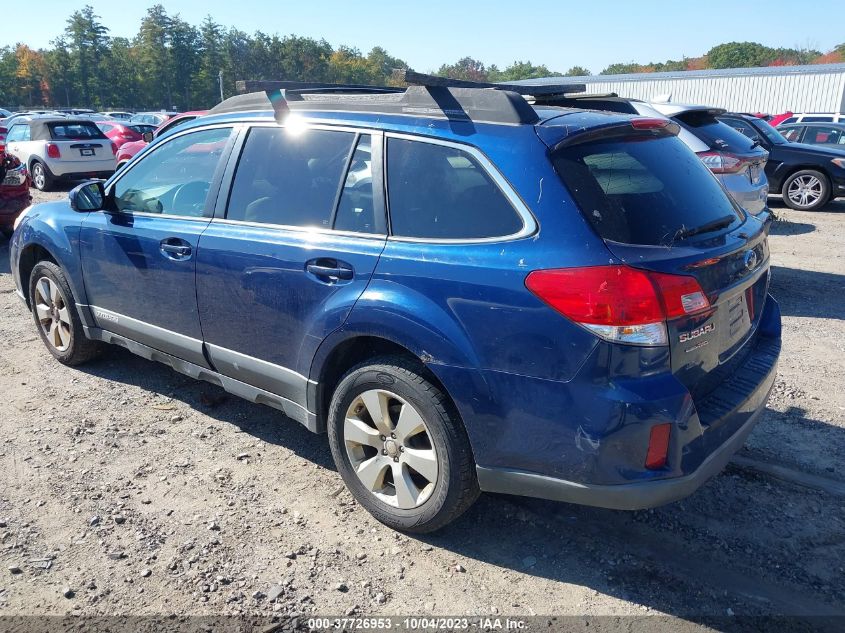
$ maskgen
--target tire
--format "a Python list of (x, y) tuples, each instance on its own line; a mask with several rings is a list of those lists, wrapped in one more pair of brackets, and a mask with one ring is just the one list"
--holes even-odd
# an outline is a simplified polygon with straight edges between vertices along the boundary
[[(335, 463), (347, 487), (358, 502), (380, 522), (400, 531), (420, 533), (432, 532), (453, 521), (471, 506), (479, 494), (474, 460), (467, 435), (457, 413), (444, 393), (424, 376), (424, 368), (401, 357), (393, 356), (375, 359), (351, 369), (341, 380), (333, 395), (329, 409), (328, 430), (330, 446)], [(369, 410), (376, 410), (382, 419), (380, 430), (376, 428)], [(392, 438), (387, 435), (388, 428), (395, 432)]]
[(88, 361), (97, 356), (101, 348), (99, 343), (89, 340), (85, 335), (67, 279), (61, 268), (53, 262), (41, 261), (34, 267), (29, 279), (29, 296), (34, 321), (42, 341), (52, 355), (61, 363), (70, 366), (75, 366)]
[(783, 184), (782, 191), (784, 203), (792, 209), (810, 211), (818, 209), (826, 204), (830, 197), (831, 185), (825, 174), (815, 170), (801, 170), (789, 176)]
[(55, 180), (47, 167), (40, 160), (34, 160), (30, 168), (33, 186), (40, 191), (49, 191), (52, 189)]

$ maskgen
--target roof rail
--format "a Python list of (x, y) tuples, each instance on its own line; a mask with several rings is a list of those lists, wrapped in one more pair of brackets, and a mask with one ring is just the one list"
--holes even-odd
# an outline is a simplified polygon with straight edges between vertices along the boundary
[(453, 79), (424, 74), (408, 69), (393, 72), (396, 79), (411, 84), (408, 88), (399, 87), (284, 81), (238, 81), (236, 85), (239, 92), (249, 92), (226, 100), (211, 110), (211, 114), (271, 108), (280, 122), (292, 110), (320, 110), (390, 113), (447, 119), (451, 121), (484, 122), (518, 125), (536, 123), (540, 118), (525, 98), (537, 95), (558, 95), (576, 93), (585, 90), (585, 84), (566, 84), (524, 85), (477, 82)]

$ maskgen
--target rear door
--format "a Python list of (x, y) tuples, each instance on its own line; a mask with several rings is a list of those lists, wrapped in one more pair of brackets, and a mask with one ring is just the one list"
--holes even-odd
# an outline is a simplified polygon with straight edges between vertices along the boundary
[(229, 195), (220, 197), (214, 219), (200, 239), (197, 266), (197, 295), (203, 333), (209, 358), (219, 372), (304, 405), (307, 377), (316, 348), (327, 335), (341, 326), (369, 280), (387, 239), (381, 177), (382, 142), (380, 133), (326, 127), (286, 128), (274, 124), (253, 126), (245, 135), (236, 165), (231, 165), (232, 183)]
[(207, 366), (202, 350), (202, 336), (197, 308), (195, 278), (197, 247), (200, 234), (209, 224), (226, 157), (231, 148), (232, 127), (220, 126), (186, 132), (159, 144), (110, 183), (107, 192), (110, 210), (88, 215), (81, 227), (80, 248), (85, 287), (97, 326), (196, 364)]

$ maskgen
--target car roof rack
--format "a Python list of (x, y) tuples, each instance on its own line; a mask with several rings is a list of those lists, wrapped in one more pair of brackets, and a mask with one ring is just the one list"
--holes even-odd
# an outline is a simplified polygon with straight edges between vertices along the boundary
[(534, 124), (540, 119), (526, 99), (538, 95), (559, 95), (575, 93), (586, 89), (584, 84), (533, 85), (478, 82), (446, 78), (418, 73), (412, 70), (399, 70), (394, 73), (395, 79), (410, 84), (407, 88), (399, 87), (283, 81), (237, 81), (238, 91), (247, 93), (227, 99), (211, 110), (211, 114), (272, 108), (279, 122), (293, 110), (320, 110), (387, 113), (442, 118), (452, 121), (510, 124)]

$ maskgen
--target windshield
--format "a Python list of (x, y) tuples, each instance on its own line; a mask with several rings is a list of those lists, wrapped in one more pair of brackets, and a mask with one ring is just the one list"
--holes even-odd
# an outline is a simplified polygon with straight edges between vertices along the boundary
[(743, 218), (719, 183), (697, 156), (677, 136), (656, 139), (632, 141), (618, 138), (566, 147), (558, 151), (553, 157), (554, 166), (585, 216), (603, 239), (629, 244), (650, 245), (669, 245), (687, 236), (722, 233)]

